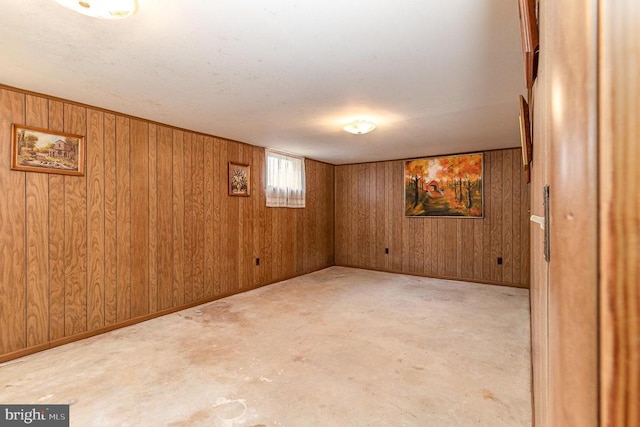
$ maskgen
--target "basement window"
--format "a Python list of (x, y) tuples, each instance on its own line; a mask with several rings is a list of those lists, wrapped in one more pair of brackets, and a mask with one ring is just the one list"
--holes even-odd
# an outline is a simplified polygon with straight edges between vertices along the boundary
[(266, 207), (280, 207), (301, 208), (305, 208), (305, 163), (303, 157), (298, 157), (268, 149), (266, 149)]

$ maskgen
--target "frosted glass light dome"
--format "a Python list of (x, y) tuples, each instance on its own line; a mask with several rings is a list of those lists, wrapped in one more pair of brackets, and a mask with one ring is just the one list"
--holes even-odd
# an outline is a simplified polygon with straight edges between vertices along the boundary
[(344, 126), (343, 129), (347, 132), (358, 135), (367, 133), (372, 131), (377, 127), (374, 123), (364, 120), (357, 120)]
[(84, 15), (104, 19), (122, 19), (135, 14), (138, 8), (137, 0), (54, 0), (59, 4)]

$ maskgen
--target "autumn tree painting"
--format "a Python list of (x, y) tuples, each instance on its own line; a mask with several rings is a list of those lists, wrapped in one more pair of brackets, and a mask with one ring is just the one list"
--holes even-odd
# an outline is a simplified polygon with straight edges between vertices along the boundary
[(483, 157), (482, 153), (410, 160), (405, 162), (405, 216), (446, 216), (483, 217)]

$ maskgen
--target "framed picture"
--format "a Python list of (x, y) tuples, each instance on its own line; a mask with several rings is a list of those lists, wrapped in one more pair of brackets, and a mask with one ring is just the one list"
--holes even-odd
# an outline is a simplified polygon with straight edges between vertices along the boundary
[(250, 165), (232, 162), (229, 162), (228, 167), (229, 170), (228, 175), (228, 191), (230, 196), (250, 196)]
[(50, 173), (80, 176), (84, 175), (85, 155), (85, 140), (84, 136), (16, 124), (12, 124), (11, 169), (21, 171)]
[(521, 94), (519, 97), (519, 121), (523, 162), (524, 171), (529, 171), (529, 167), (532, 160), (532, 154), (533, 148), (532, 143), (530, 119), (529, 108), (528, 104)]
[(483, 153), (472, 153), (472, 154), (456, 155), (409, 160), (405, 161), (404, 182), (405, 192), (405, 217), (456, 217), (483, 218)]
[(536, 0), (518, 0), (522, 46), (524, 66), (526, 87), (531, 89), (535, 80), (537, 71), (537, 54), (539, 46), (539, 38), (536, 14)]

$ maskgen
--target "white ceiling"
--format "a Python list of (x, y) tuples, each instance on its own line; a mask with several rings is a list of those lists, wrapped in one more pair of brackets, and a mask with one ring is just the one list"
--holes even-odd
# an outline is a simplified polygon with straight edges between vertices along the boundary
[[(129, 19), (118, 21), (97, 20), (74, 13), (49, 0), (0, 0), (0, 83), (92, 105), (196, 131), (296, 153), (335, 164), (405, 158), (519, 146), (517, 95), (524, 91), (517, 0), (505, 0), (139, 0), (139, 12)], [(379, 124), (371, 134), (354, 136), (340, 129), (351, 118), (368, 118)]]

